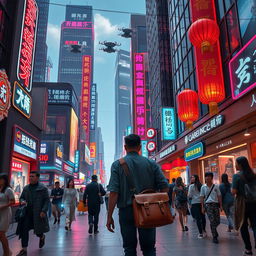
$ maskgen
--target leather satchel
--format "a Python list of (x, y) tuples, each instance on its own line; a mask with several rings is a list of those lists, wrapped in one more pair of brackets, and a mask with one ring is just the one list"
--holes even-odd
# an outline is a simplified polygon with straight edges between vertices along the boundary
[(132, 204), (133, 208), (133, 212), (135, 224), (136, 228), (153, 228), (162, 226), (170, 224), (173, 222), (173, 217), (172, 217), (169, 205), (169, 198), (168, 193), (156, 192), (151, 189), (145, 190), (142, 192), (137, 194), (133, 179), (130, 173), (129, 168), (124, 158), (119, 160), (122, 167), (127, 178), (130, 190), (134, 195)]

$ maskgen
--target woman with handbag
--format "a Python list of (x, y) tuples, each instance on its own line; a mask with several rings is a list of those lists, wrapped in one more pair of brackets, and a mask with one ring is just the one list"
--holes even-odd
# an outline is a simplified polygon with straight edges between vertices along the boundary
[(222, 197), (222, 199), (223, 209), (227, 218), (228, 222), (228, 227), (227, 232), (231, 232), (234, 228), (234, 197), (231, 192), (231, 185), (229, 181), (228, 176), (225, 172), (221, 177), (222, 182), (219, 187)]
[(241, 235), (244, 242), (245, 246), (244, 256), (249, 255), (253, 255), (252, 251), (252, 247), (250, 239), (249, 228), (249, 222), (253, 231), (255, 242), (256, 240), (256, 175), (251, 168), (248, 161), (246, 157), (242, 156), (236, 159), (236, 169), (240, 172), (233, 176), (232, 189), (232, 194), (236, 195), (235, 202), (235, 227), (238, 231), (240, 228)]
[(182, 229), (182, 231), (187, 231), (189, 230), (187, 226), (187, 220), (188, 204), (187, 193), (187, 189), (184, 183), (183, 182), (181, 177), (178, 177), (176, 180), (176, 184), (173, 190), (172, 199), (172, 206), (174, 209), (174, 203), (175, 201), (175, 206), (179, 214), (179, 219)]
[(65, 229), (67, 230), (71, 230), (71, 227), (72, 223), (75, 219), (75, 213), (78, 202), (78, 193), (76, 189), (75, 190), (74, 179), (70, 179), (67, 184), (67, 186), (64, 191), (62, 202), (62, 203), (64, 206), (64, 208), (66, 216), (66, 222)]
[(12, 254), (9, 247), (8, 241), (6, 235), (7, 230), (8, 232), (9, 225), (11, 221), (12, 215), (10, 206), (14, 204), (15, 202), (15, 196), (13, 190), (10, 188), (8, 176), (6, 175), (0, 175), (0, 240), (2, 244), (3, 248), (4, 256), (8, 256), (12, 255)]

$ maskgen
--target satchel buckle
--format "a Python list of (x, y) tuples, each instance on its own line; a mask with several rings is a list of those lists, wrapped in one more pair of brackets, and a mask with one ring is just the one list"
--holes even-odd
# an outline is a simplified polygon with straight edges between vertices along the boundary
[(161, 211), (162, 214), (164, 214), (164, 206), (163, 201), (158, 201), (159, 207)]
[(144, 202), (144, 206), (147, 216), (151, 215), (150, 214), (150, 210), (149, 203), (148, 202)]

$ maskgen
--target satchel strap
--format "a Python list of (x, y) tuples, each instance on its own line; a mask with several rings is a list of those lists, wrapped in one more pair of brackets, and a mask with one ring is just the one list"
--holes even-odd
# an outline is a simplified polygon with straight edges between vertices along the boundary
[(210, 196), (215, 186), (215, 184), (213, 184), (210, 191), (209, 192), (205, 200), (205, 204), (206, 203)]
[(122, 167), (128, 182), (129, 188), (132, 193), (136, 194), (136, 189), (133, 178), (132, 177), (130, 173), (129, 168), (124, 158), (120, 158), (122, 159), (119, 159), (119, 162), (121, 166)]

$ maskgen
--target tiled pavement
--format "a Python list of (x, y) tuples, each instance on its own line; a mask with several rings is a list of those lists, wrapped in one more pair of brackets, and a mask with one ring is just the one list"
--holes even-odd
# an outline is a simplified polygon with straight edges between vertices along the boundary
[[(72, 230), (68, 232), (64, 230), (64, 217), (60, 226), (53, 226), (51, 223), (51, 231), (46, 236), (46, 245), (42, 250), (38, 249), (38, 238), (31, 234), (29, 248), (28, 256), (34, 256), (38, 255), (47, 256), (55, 255), (60, 256), (119, 256), (123, 255), (122, 244), (118, 224), (114, 234), (108, 232), (105, 227), (106, 214), (104, 208), (101, 213), (100, 232), (97, 236), (89, 236), (87, 232), (88, 228), (87, 221), (87, 216), (77, 216), (77, 220), (74, 224)], [(243, 247), (240, 237), (237, 237), (232, 234), (225, 232), (226, 228), (222, 223), (219, 228), (220, 242), (218, 245), (212, 243), (210, 237), (202, 240), (197, 239), (197, 233), (196, 224), (191, 221), (189, 225), (190, 231), (185, 233), (181, 232), (177, 220), (175, 223), (169, 226), (164, 227), (157, 229), (157, 255), (162, 256), (172, 255), (175, 256), (216, 256), (241, 256)], [(14, 256), (19, 251), (20, 245), (20, 241), (15, 237), (9, 240)], [(142, 255), (138, 247), (138, 256)], [(117, 211), (115, 214), (115, 218), (117, 221)], [(1, 248), (0, 250), (0, 255), (2, 255)]]

